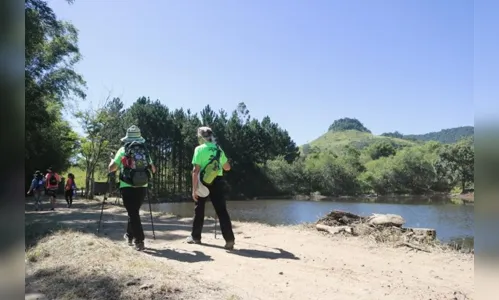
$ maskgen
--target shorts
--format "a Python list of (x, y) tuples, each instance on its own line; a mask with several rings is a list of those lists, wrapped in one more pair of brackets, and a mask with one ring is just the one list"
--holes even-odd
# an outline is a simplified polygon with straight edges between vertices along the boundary
[(55, 198), (57, 193), (57, 190), (53, 189), (49, 189), (47, 190), (47, 194), (50, 198), (51, 196)]

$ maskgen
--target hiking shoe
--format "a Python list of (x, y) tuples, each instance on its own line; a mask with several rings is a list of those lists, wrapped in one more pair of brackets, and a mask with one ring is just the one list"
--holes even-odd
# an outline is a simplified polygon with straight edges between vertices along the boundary
[(224, 247), (227, 250), (233, 250), (234, 248), (235, 242), (233, 241), (227, 241)]
[(145, 245), (144, 242), (138, 242), (140, 243), (136, 243), (135, 246), (135, 250), (139, 251), (143, 251), (145, 249)]
[(133, 238), (129, 237), (128, 233), (125, 233), (124, 235), (124, 239), (127, 240), (129, 246), (133, 246), (134, 245), (133, 242)]
[(190, 244), (201, 244), (201, 240), (195, 239), (191, 236), (189, 236), (186, 240), (187, 243)]

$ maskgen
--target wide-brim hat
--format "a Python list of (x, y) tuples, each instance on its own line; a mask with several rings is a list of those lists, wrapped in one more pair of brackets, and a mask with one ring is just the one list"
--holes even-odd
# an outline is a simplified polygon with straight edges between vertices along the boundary
[(208, 188), (204, 185), (200, 179), (200, 177), (198, 174), (198, 185), (196, 193), (198, 196), (204, 198), (209, 196), (210, 192)]
[(127, 129), (126, 136), (122, 138), (121, 137), (121, 141), (125, 143), (134, 141), (142, 143), (146, 141), (145, 140), (141, 135), (141, 132), (139, 128), (137, 126), (133, 125), (131, 127)]

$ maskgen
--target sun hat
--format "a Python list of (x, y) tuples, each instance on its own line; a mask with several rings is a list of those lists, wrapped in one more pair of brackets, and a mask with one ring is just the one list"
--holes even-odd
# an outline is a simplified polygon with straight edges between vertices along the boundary
[(125, 137), (121, 138), (121, 141), (126, 143), (128, 142), (132, 142), (134, 141), (142, 143), (146, 141), (145, 140), (141, 135), (141, 132), (139, 128), (137, 126), (133, 125), (127, 129)]
[(198, 176), (198, 186), (196, 192), (196, 194), (200, 197), (204, 198), (208, 196), (209, 196), (210, 193), (208, 188), (202, 183), (200, 177), (200, 173)]

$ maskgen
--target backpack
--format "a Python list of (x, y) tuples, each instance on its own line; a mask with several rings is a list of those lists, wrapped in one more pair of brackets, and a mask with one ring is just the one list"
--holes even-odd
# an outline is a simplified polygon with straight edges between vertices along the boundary
[(200, 176), (201, 182), (205, 185), (211, 185), (215, 179), (217, 177), (221, 167), (220, 162), (221, 150), (217, 144), (216, 153), (216, 154), (211, 156), (210, 160), (206, 166), (201, 170)]
[(124, 148), (125, 154), (122, 158), (121, 162), (123, 167), (122, 172), (120, 172), (120, 180), (135, 187), (140, 187), (148, 183), (150, 178), (149, 167), (149, 155), (144, 143), (134, 142), (129, 143), (125, 144)]
[(39, 190), (40, 188), (44, 186), (44, 180), (43, 175), (37, 175), (34, 179), (34, 188), (35, 190)]
[(57, 179), (55, 175), (55, 173), (52, 173), (49, 178), (49, 184), (50, 186), (54, 186), (58, 184)]

